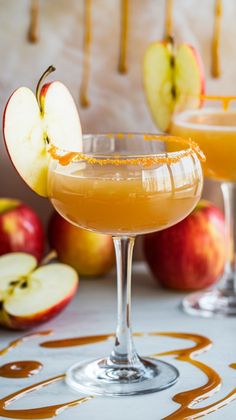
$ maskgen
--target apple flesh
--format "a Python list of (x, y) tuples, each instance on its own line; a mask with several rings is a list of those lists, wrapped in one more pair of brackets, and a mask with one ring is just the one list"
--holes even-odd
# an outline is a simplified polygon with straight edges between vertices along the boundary
[(50, 246), (57, 251), (59, 261), (71, 265), (81, 276), (100, 276), (106, 273), (114, 266), (115, 260), (113, 241), (111, 236), (96, 233), (74, 226), (61, 217), (57, 212), (54, 212), (49, 223), (48, 233)]
[(223, 213), (211, 203), (205, 201), (201, 201), (193, 212), (182, 221), (174, 226), (162, 231), (145, 235), (143, 244), (145, 257), (149, 267), (155, 279), (163, 285), (168, 288), (184, 290), (195, 290), (205, 288), (214, 284), (223, 272), (226, 257), (225, 248), (225, 225)]
[(36, 213), (28, 206), (18, 200), (7, 198), (0, 198), (0, 255), (6, 254), (12, 252), (25, 252), (31, 254), (36, 258), (38, 262), (42, 259), (44, 251), (45, 242), (43, 228), (40, 220)]
[(28, 87), (21, 87), (14, 92), (9, 99), (6, 105), (3, 116), (3, 131), (6, 147), (12, 162), (17, 171), (30, 188), (38, 194), (47, 198), (47, 180), (48, 168), (50, 157), (48, 151), (48, 147), (50, 144), (58, 147), (66, 151), (82, 151), (82, 138), (80, 121), (75, 104), (71, 95), (67, 88), (60, 81), (55, 81), (47, 84), (41, 87), (44, 80), (54, 69), (51, 65), (43, 75), (38, 84), (36, 91), (36, 96)]
[(0, 325), (9, 328), (18, 330), (31, 328), (43, 322), (47, 321), (59, 313), (70, 301), (76, 292), (78, 284), (78, 276), (75, 270), (70, 267), (63, 264), (57, 263), (37, 267), (37, 260), (31, 255), (24, 253), (12, 253), (0, 257)]
[(200, 56), (195, 48), (188, 44), (181, 44), (175, 52), (173, 43), (169, 41), (157, 41), (150, 44), (145, 53), (143, 65), (143, 78), (145, 91), (148, 104), (154, 121), (157, 127), (163, 131), (168, 131), (174, 111), (180, 111), (188, 108), (192, 109), (200, 107), (202, 101), (201, 96), (205, 90), (205, 80), (204, 71)]

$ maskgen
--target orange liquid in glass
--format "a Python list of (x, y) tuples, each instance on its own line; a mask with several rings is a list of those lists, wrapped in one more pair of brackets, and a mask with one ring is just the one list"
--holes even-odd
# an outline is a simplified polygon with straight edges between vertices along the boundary
[(172, 134), (191, 139), (198, 143), (199, 146), (206, 156), (206, 160), (203, 164), (204, 173), (208, 177), (216, 180), (234, 182), (236, 181), (236, 111), (230, 111), (205, 109), (198, 112), (191, 112), (180, 115), (174, 118), (171, 129)]
[(141, 169), (124, 167), (114, 167), (114, 165), (107, 165), (103, 166), (97, 165), (87, 168), (85, 163), (81, 162), (80, 165), (84, 165), (86, 169), (78, 170), (78, 164), (68, 166), (57, 171), (51, 171), (48, 184), (49, 195), (54, 206), (62, 216), (78, 226), (103, 233), (114, 234), (140, 234), (163, 229), (183, 219), (195, 206), (200, 198), (202, 182), (197, 166), (194, 174), (191, 165), (195, 165), (193, 157), (189, 157), (191, 170), (179, 163), (173, 164), (170, 169), (169, 165), (162, 165), (141, 171)]

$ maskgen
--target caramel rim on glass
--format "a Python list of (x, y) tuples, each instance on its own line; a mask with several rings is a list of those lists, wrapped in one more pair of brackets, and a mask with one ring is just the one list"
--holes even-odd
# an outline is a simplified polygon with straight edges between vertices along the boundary
[[(122, 156), (118, 154), (113, 157), (109, 157), (104, 155), (97, 155), (95, 157), (88, 153), (68, 151), (61, 149), (53, 145), (50, 146), (48, 151), (51, 157), (59, 162), (60, 164), (65, 166), (71, 163), (78, 162), (86, 162), (92, 165), (94, 164), (105, 165), (135, 165), (150, 166), (154, 164), (170, 164), (178, 162), (184, 157), (190, 156), (196, 154), (203, 163), (206, 159), (204, 154), (201, 150), (197, 143), (190, 139), (184, 139), (180, 137), (174, 136), (150, 134), (115, 133), (113, 134), (104, 134), (96, 135), (110, 138), (122, 139), (125, 137), (132, 139), (135, 135), (142, 136), (144, 141), (149, 141), (153, 140), (166, 142), (168, 141), (183, 144), (181, 145), (189, 147), (186, 149), (170, 152), (146, 155)], [(83, 135), (84, 138), (94, 136), (92, 135)]]

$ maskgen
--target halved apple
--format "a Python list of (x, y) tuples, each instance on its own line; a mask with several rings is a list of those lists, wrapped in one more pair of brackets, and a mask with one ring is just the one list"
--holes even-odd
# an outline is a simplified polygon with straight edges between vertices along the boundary
[(56, 81), (42, 85), (44, 80), (55, 68), (51, 65), (41, 77), (37, 86), (36, 95), (26, 87), (21, 87), (14, 92), (9, 99), (5, 108), (3, 116), (3, 130), (5, 142), (7, 149), (13, 164), (20, 175), (28, 185), (38, 194), (42, 196), (47, 196), (47, 177), (49, 161), (48, 144), (54, 145), (62, 149), (77, 152), (82, 150), (82, 137), (80, 121), (74, 101), (68, 89), (60, 82)]
[(78, 276), (75, 270), (66, 264), (54, 263), (37, 267), (37, 260), (31, 255), (24, 253), (11, 253), (0, 257), (0, 325), (14, 329), (25, 329), (33, 327), (38, 324), (46, 321), (50, 319), (60, 312), (70, 301), (76, 292), (78, 284)]
[(172, 41), (169, 40), (165, 41), (157, 41), (150, 44), (145, 53), (143, 67), (143, 74), (144, 86), (149, 107), (154, 121), (157, 127), (163, 131), (168, 131), (170, 124), (173, 112), (189, 108), (198, 108), (201, 104), (201, 96), (204, 92), (205, 88), (205, 80), (203, 67), (200, 56), (195, 48), (188, 44), (182, 44), (176, 51)]

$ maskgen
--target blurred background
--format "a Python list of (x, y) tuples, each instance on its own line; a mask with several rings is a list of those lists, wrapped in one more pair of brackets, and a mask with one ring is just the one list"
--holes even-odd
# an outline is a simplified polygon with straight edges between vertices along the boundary
[[(39, 19), (38, 28), (39, 38), (37, 43), (30, 43), (27, 38), (30, 19), (30, 0), (0, 0), (0, 25), (1, 29), (0, 46), (1, 63), (0, 82), (0, 106), (2, 115), (6, 101), (13, 90), (18, 87), (24, 85), (34, 89), (40, 75), (51, 64), (55, 65), (57, 70), (53, 76), (65, 83), (72, 92), (79, 110), (84, 132), (137, 131), (157, 132), (146, 104), (142, 83), (142, 61), (145, 49), (150, 42), (163, 37), (165, 4), (164, 0), (130, 0), (130, 15), (128, 41), (128, 74), (119, 74), (117, 70), (119, 53), (120, 25), (120, 0), (92, 0), (92, 11), (91, 72), (89, 82), (89, 91), (90, 107), (83, 109), (79, 103), (79, 92), (82, 74), (83, 44), (84, 0), (39, 0)], [(188, 42), (194, 45), (202, 55), (207, 79), (207, 93), (218, 94), (236, 94), (235, 71), (234, 62), (236, 66), (236, 50), (235, 46), (236, 32), (235, 18), (236, 14), (236, 0), (223, 0), (223, 9), (220, 54), (222, 73), (220, 78), (214, 79), (210, 76), (211, 56), (210, 51), (213, 33), (214, 13), (214, 0), (177, 0), (174, 5), (174, 32), (177, 42)], [(51, 209), (48, 201), (37, 196), (26, 187), (12, 166), (1, 140), (1, 171), (0, 192), (1, 196), (19, 198), (31, 205), (38, 211), (45, 224)], [(206, 181), (204, 193), (205, 197), (222, 206), (221, 194), (217, 183)]]

